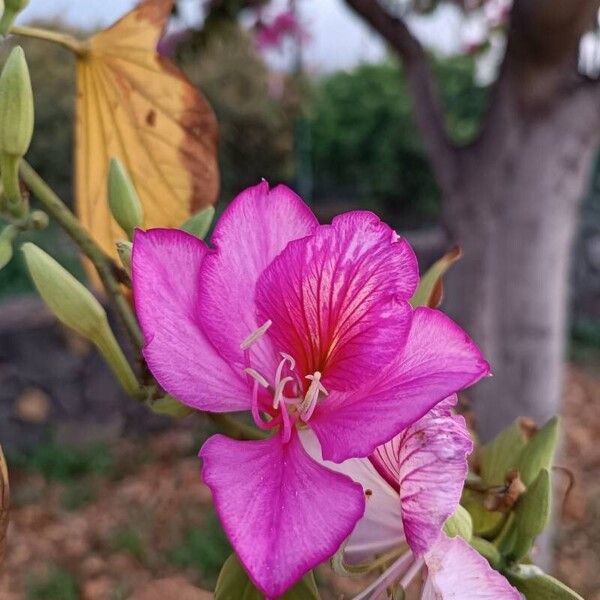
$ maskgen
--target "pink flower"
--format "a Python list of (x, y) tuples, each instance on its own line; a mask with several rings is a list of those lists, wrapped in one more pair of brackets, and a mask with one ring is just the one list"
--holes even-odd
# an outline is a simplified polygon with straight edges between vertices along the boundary
[[(442, 530), (444, 523), (457, 509), (467, 471), (467, 455), (472, 451), (472, 443), (463, 418), (453, 415), (451, 411), (457, 396), (452, 396), (439, 404), (413, 425), (374, 452), (369, 459), (352, 459), (338, 465), (323, 464), (362, 483), (367, 498), (365, 515), (359, 522), (343, 548), (343, 559), (348, 564), (360, 564), (397, 549), (396, 558), (383, 574), (353, 600), (385, 598), (387, 589), (394, 584), (406, 588), (419, 577), (424, 579), (421, 600), (520, 600), (521, 596), (504, 577), (490, 567), (487, 561), (460, 538), (448, 538)], [(310, 454), (318, 457), (318, 441), (307, 431), (301, 435)]]
[(489, 367), (476, 346), (457, 325), (438, 311), (422, 308), (413, 311), (408, 302), (418, 283), (417, 263), (410, 246), (370, 212), (352, 212), (337, 217), (331, 225), (319, 225), (309, 208), (289, 189), (281, 185), (272, 190), (264, 182), (241, 193), (224, 212), (215, 229), (211, 249), (196, 238), (178, 230), (136, 231), (133, 253), (133, 285), (136, 310), (145, 338), (144, 356), (154, 376), (165, 390), (191, 407), (213, 412), (251, 411), (257, 426), (273, 434), (263, 441), (235, 441), (221, 435), (212, 436), (201, 449), (204, 482), (212, 489), (216, 509), (234, 548), (254, 583), (268, 598), (278, 597), (314, 566), (331, 556), (353, 529), (366, 507), (362, 487), (350, 478), (316, 463), (305, 451), (297, 432), (310, 427), (319, 440), (323, 458), (337, 463), (356, 456), (364, 457), (420, 418), (445, 397), (487, 375)]
[(268, 23), (261, 21), (257, 22), (256, 44), (261, 50), (280, 47), (286, 37), (295, 38), (305, 42), (307, 35), (293, 11), (284, 11), (276, 16), (272, 21)]

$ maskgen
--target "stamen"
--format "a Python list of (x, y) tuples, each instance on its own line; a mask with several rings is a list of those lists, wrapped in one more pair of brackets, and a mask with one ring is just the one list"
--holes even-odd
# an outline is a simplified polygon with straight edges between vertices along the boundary
[(294, 358), (290, 355), (284, 352), (280, 352), (280, 354), (283, 358), (283, 359), (288, 361), (290, 366), (290, 370), (295, 370), (296, 362)]
[(289, 442), (291, 435), (291, 423), (285, 402), (281, 402), (281, 414), (283, 425), (282, 437), (282, 441), (285, 443)]
[(240, 349), (244, 350), (248, 349), (252, 345), (265, 334), (272, 324), (272, 320), (268, 320), (251, 334), (240, 344)]
[(265, 388), (269, 388), (269, 383), (259, 372), (252, 368), (244, 368), (244, 372)]
[(283, 396), (283, 391), (287, 383), (295, 380), (289, 376), (282, 379), (278, 382), (274, 392), (273, 409), (277, 409)]
[(315, 371), (315, 373), (311, 375), (307, 375), (305, 378), (311, 381), (311, 382), (307, 391), (304, 399), (299, 406), (298, 410), (300, 414), (300, 418), (305, 422), (309, 420), (315, 410), (318, 399), (321, 392), (328, 396), (328, 392), (325, 387), (321, 384), (320, 380), (322, 375), (319, 371)]
[(258, 405), (258, 387), (259, 383), (256, 379), (254, 382), (252, 399), (251, 412), (256, 426), (263, 430), (269, 430), (273, 428), (276, 424), (274, 421), (266, 422), (261, 418)]

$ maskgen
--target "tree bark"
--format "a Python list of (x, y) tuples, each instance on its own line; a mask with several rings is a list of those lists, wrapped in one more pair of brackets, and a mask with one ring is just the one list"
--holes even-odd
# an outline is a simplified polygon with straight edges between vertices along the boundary
[(596, 14), (600, 0), (515, 0), (509, 28), (507, 51), (478, 140), (466, 148), (456, 148), (445, 133), (443, 117), (425, 55), (403, 21), (387, 12), (377, 0), (345, 0), (349, 6), (385, 38), (404, 63), (416, 117), (424, 143), (443, 196), (443, 220), (452, 240), (463, 246), (464, 258), (448, 277), (449, 310), (483, 348), (495, 375), (477, 386), (469, 393), (473, 399), (478, 431), (486, 440), (520, 415), (529, 415), (541, 423), (559, 411), (562, 387), (570, 249), (576, 226), (579, 200), (585, 188), (594, 152), (600, 140), (600, 95), (595, 84), (583, 80), (576, 71), (577, 44)]

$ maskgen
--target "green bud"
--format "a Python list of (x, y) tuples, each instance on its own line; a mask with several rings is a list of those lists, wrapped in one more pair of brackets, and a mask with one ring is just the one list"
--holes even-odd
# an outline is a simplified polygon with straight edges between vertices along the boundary
[(125, 390), (131, 395), (136, 395), (139, 388), (136, 378), (113, 334), (108, 322), (105, 310), (89, 290), (43, 250), (31, 243), (25, 243), (22, 248), (29, 273), (38, 292), (48, 307), (59, 321), (94, 343), (100, 351)]
[(473, 536), (470, 541), (470, 545), (485, 558), (486, 558), (492, 567), (496, 569), (499, 567), (502, 559), (498, 548), (493, 544), (484, 538)]
[(458, 505), (457, 509), (451, 517), (449, 517), (444, 526), (445, 533), (450, 537), (460, 537), (464, 539), (468, 542), (471, 540), (473, 533), (473, 524), (470, 513), (461, 505)]
[(131, 264), (132, 250), (133, 246), (131, 242), (122, 240), (116, 241), (117, 252), (122, 265), (125, 270), (130, 277), (131, 275)]
[(536, 433), (522, 451), (517, 465), (522, 481), (528, 486), (535, 480), (541, 469), (551, 469), (555, 453), (559, 438), (560, 422), (559, 417), (554, 417), (547, 422), (545, 426)]
[(551, 508), (551, 491), (550, 474), (548, 470), (543, 468), (525, 494), (519, 498), (515, 511), (515, 518), (516, 538), (511, 555), (517, 562), (526, 556), (535, 540), (544, 530), (550, 520)]
[(30, 0), (3, 0), (4, 9), (0, 21), (0, 34), (6, 36), (16, 17), (28, 4)]
[(505, 573), (510, 582), (529, 600), (584, 600), (581, 596), (561, 582), (545, 573), (539, 567), (532, 565), (519, 565), (511, 568)]
[(204, 239), (208, 233), (215, 215), (215, 210), (214, 206), (210, 205), (199, 211), (183, 223), (180, 228), (181, 229), (201, 239)]
[(17, 45), (11, 52), (0, 75), (0, 167), (4, 189), (4, 195), (13, 206), (11, 210), (15, 216), (22, 216), (23, 210), (14, 208), (22, 205), (19, 186), (18, 171), (20, 159), (27, 152), (33, 134), (34, 116), (33, 96), (28, 68), (22, 48)]
[(13, 255), (13, 243), (17, 235), (18, 231), (16, 226), (9, 224), (4, 228), (0, 234), (0, 269), (4, 268), (10, 261)]
[(122, 163), (117, 159), (113, 158), (110, 163), (108, 178), (108, 197), (110, 209), (113, 216), (119, 225), (125, 232), (130, 239), (132, 239), (134, 228), (143, 226), (143, 209), (134, 186), (126, 169)]
[(42, 230), (46, 228), (49, 223), (49, 219), (48, 215), (44, 212), (40, 210), (35, 210), (30, 213), (29, 219), (33, 229), (38, 230)]
[(486, 484), (491, 486), (495, 486), (504, 484), (507, 473), (516, 468), (521, 454), (527, 443), (527, 439), (519, 419), (503, 430), (491, 441), (482, 448), (480, 454), (480, 463), (481, 475)]

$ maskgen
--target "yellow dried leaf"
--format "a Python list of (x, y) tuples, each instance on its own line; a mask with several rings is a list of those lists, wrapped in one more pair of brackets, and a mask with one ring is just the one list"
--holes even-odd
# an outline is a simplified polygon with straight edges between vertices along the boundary
[(79, 217), (105, 251), (116, 258), (115, 242), (126, 237), (110, 213), (107, 200), (107, 178), (110, 159), (117, 158), (126, 166), (142, 202), (146, 227), (177, 227), (199, 208), (215, 203), (219, 182), (217, 160), (217, 125), (213, 111), (200, 93), (171, 62), (159, 56), (155, 49), (170, 14), (174, 0), (145, 0), (111, 27), (91, 37), (77, 56), (76, 182), (75, 187), (76, 208)]

